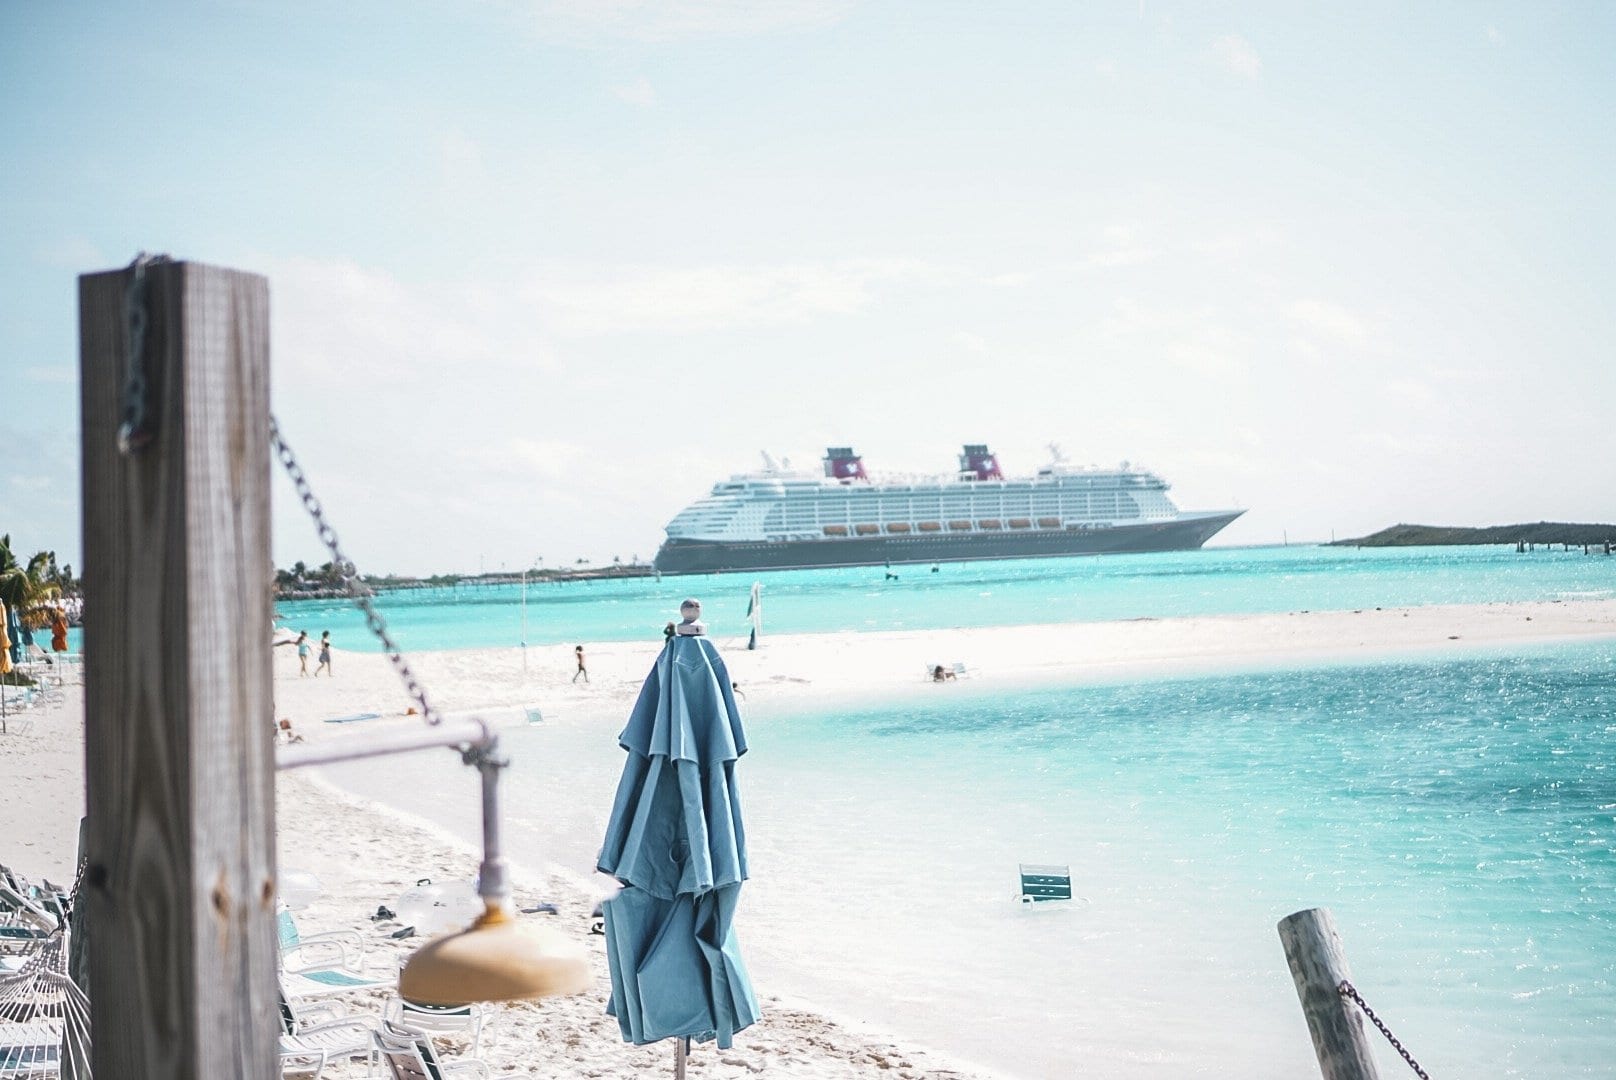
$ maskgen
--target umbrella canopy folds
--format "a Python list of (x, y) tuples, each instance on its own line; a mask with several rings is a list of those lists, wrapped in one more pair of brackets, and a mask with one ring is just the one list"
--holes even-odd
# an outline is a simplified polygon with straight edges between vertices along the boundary
[(628, 753), (597, 867), (624, 883), (623, 891), (603, 904), (612, 994), (607, 1013), (617, 1017), (625, 1040), (641, 1045), (670, 1037), (687, 1037), (731, 1047), (734, 1034), (759, 1019), (758, 1005), (732, 927), (741, 884), (747, 878), (746, 843), (733, 769), (747, 747), (728, 672), (716, 648), (703, 637), (677, 635), (668, 639), (647, 679), (619, 742)]

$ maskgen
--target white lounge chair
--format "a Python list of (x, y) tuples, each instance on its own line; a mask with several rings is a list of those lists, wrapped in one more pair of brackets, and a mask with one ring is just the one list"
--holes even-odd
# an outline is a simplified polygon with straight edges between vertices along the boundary
[(518, 1080), (517, 1073), (495, 1078), (486, 1062), (473, 1058), (445, 1061), (438, 1056), (429, 1036), (384, 1020), (375, 1035), (377, 1053), (393, 1080), (448, 1080), (452, 1078), (473, 1077), (477, 1080)]
[(336, 969), (359, 975), (363, 965), (364, 939), (356, 930), (340, 930), (307, 935), (301, 935), (291, 910), (283, 905), (277, 911), (277, 926), (283, 969), (293, 973)]
[(392, 985), (391, 980), (377, 980), (338, 969), (324, 969), (299, 972), (282, 971), (283, 992), (294, 1002), (357, 990), (377, 988)]
[(312, 1078), (318, 1078), (327, 1064), (359, 1057), (370, 1057), (373, 1052), (374, 1025), (359, 1018), (306, 1027), (295, 1033), (282, 1033), (279, 1038), (279, 1053), (282, 1073), (310, 1074)]
[(474, 1056), (480, 1052), (483, 1030), (487, 1020), (486, 1010), (481, 1004), (473, 1003), (457, 1006), (441, 1006), (412, 1002), (396, 995), (388, 1001), (383, 1013), (384, 1018), (398, 1026), (431, 1036), (442, 1034), (470, 1035), (470, 1053)]

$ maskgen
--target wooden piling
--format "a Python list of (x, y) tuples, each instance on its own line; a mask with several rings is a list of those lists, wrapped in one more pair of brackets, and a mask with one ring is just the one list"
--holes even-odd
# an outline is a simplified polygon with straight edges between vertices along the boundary
[(1278, 931), (1300, 1000), (1324, 1080), (1378, 1080), (1378, 1073), (1365, 1035), (1362, 1017), (1354, 1004), (1339, 993), (1341, 983), (1351, 978), (1341, 941), (1328, 909), (1316, 908), (1295, 913), (1278, 922)]
[[(146, 267), (134, 297), (147, 315), (143, 333), (130, 328), (134, 268), (79, 278), (85, 617), (87, 864), (81, 900), (94, 937), (88, 963), (95, 1076), (173, 1080), (267, 1080), (278, 1076), (272, 751), (268, 288), (263, 277), (194, 263), (159, 262)], [(149, 441), (129, 454), (120, 452), (119, 430), (128, 413), (131, 357), (139, 352)]]

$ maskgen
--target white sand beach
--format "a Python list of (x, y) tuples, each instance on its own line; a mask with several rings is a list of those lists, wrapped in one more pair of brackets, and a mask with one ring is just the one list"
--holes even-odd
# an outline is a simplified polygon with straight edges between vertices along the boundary
[[(949, 692), (924, 677), (933, 664), (963, 665), (975, 689), (1251, 668), (1305, 661), (1367, 659), (1426, 650), (1468, 650), (1616, 635), (1616, 600), (1587, 600), (1175, 619), (918, 632), (767, 637), (757, 652), (746, 652), (744, 639), (717, 638), (749, 708), (827, 708), (840, 701)], [(324, 892), (298, 915), (305, 932), (357, 927), (372, 944), (366, 957), (373, 972), (386, 976), (419, 940), (396, 942), (363, 917), (423, 877), (461, 881), (474, 875), (478, 852), (453, 838), (335, 790), (310, 774), (282, 773), (278, 783), (280, 864), (316, 874)], [(662, 642), (654, 625), (643, 642), (588, 644), (590, 683), (574, 683), (571, 644), (502, 651), (432, 652), (408, 657), (435, 704), (444, 711), (509, 710), (538, 704), (548, 716), (600, 727), (602, 755), (616, 753), (613, 740)], [(602, 1009), (608, 986), (602, 939), (586, 933), (593, 895), (571, 875), (535, 881), (533, 867), (518, 867), (517, 896), (545, 896), (560, 908), (555, 916), (536, 916), (585, 940), (595, 960), (595, 988), (579, 997), (504, 1007), (482, 1052), (497, 1073), (538, 1076), (630, 1077), (648, 1068), (671, 1071), (671, 1045), (628, 1047)], [(831, 1021), (804, 1002), (783, 1000), (766, 985), (758, 987), (766, 1017), (724, 1050), (698, 1046), (689, 1069), (695, 1077), (989, 1077), (994, 1064), (951, 1061), (891, 1033), (867, 1029), (854, 1018)], [(68, 686), (64, 702), (14, 717), (0, 744), (0, 859), (28, 876), (70, 881), (82, 798), (82, 687)], [(338, 652), (334, 678), (300, 678), (293, 649), (275, 650), (276, 714), (309, 740), (362, 736), (383, 726), (418, 724), (398, 680), (380, 654)], [(328, 725), (325, 718), (366, 711), (383, 717), (364, 725)], [(353, 1001), (356, 1008), (379, 1009), (385, 994)], [(326, 1075), (364, 1076), (358, 1062)]]

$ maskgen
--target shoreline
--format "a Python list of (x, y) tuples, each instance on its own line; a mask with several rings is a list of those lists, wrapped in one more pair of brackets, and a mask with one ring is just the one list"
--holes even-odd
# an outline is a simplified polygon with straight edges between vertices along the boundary
[[(1431, 653), (1467, 653), (1616, 638), (1616, 600), (1591, 599), (941, 630), (768, 636), (754, 653), (737, 636), (714, 639), (746, 697), (741, 708), (770, 717), (864, 701), (1034, 686), (1197, 676), (1263, 667), (1370, 662)], [(366, 937), (369, 970), (383, 977), (420, 938), (394, 941), (366, 918), (422, 877), (462, 881), (474, 876), (478, 853), (448, 827), (370, 801), (317, 774), (286, 773), (277, 782), (277, 832), (281, 869), (314, 872), (324, 891), (299, 917), (305, 933), (356, 928)], [(614, 737), (663, 643), (655, 639), (588, 646), (591, 683), (574, 683), (570, 646), (529, 646), (525, 675), (521, 649), (422, 652), (408, 658), (435, 705), (446, 712), (485, 711), (502, 723), (523, 724), (527, 707), (541, 707), (546, 723), (599, 733), (603, 751), (616, 749)], [(551, 866), (516, 863), (511, 869), (518, 903), (555, 902), (560, 914), (522, 917), (547, 920), (590, 943), (596, 987), (582, 997), (508, 1006), (496, 1023), (497, 1041), (482, 1054), (496, 1071), (621, 1078), (671, 1066), (669, 1046), (628, 1047), (602, 1009), (606, 994), (604, 951), (586, 929), (597, 883)], [(738, 1035), (731, 1051), (698, 1046), (690, 1059), (695, 1075), (726, 1079), (762, 1072), (783, 1077), (887, 1077), (1004, 1080), (1009, 1074), (935, 1050), (904, 1034), (871, 1030), (859, 1017), (761, 986), (765, 1020)], [(82, 796), (82, 687), (68, 686), (65, 703), (15, 718), (0, 768), (0, 818), (29, 822), (27, 836), (15, 835), (0, 858), (29, 876), (69, 881)], [(335, 678), (301, 678), (291, 650), (275, 650), (275, 713), (308, 739), (361, 738), (381, 728), (419, 723), (384, 655), (337, 652)], [(965, 664), (966, 678), (937, 685), (924, 676), (934, 663)], [(327, 724), (322, 720), (362, 712), (383, 714), (365, 723)], [(364, 1075), (358, 1065), (327, 1071), (333, 1077)], [(378, 1009), (386, 998), (378, 992), (362, 1003)]]

